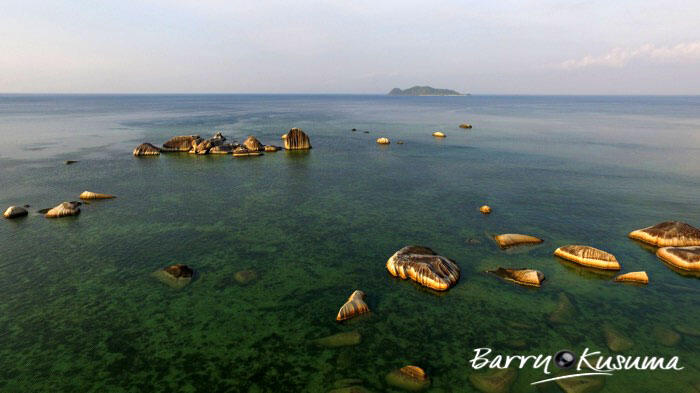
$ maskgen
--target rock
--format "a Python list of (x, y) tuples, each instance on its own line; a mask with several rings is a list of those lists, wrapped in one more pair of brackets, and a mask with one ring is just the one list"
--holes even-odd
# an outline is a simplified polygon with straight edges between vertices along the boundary
[(364, 302), (365, 297), (365, 293), (360, 290), (355, 290), (351, 295), (346, 302), (340, 309), (336, 317), (336, 321), (343, 321), (368, 312), (370, 311), (368, 305)]
[(439, 131), (434, 131), (432, 135), (435, 137), (438, 137), (443, 138), (447, 136), (444, 133)]
[(613, 254), (588, 246), (574, 245), (567, 245), (556, 249), (553, 254), (562, 258), (579, 264), (584, 266), (607, 270), (620, 270), (620, 265)]
[(264, 147), (260, 141), (252, 135), (247, 137), (245, 141), (241, 145), (247, 149), (247, 150), (251, 152), (255, 152), (264, 151)]
[(488, 272), (504, 279), (504, 280), (514, 282), (523, 285), (540, 287), (542, 282), (544, 279), (544, 275), (542, 272), (532, 269), (509, 269), (498, 267), (500, 268)]
[(19, 218), (17, 217), (27, 216), (28, 212), (25, 208), (17, 206), (11, 206), (7, 208), (3, 214), (4, 217), (8, 219)]
[(484, 214), (489, 214), (491, 213), (491, 209), (490, 206), (486, 205), (484, 205), (479, 208), (480, 212)]
[(212, 147), (209, 151), (209, 154), (223, 154), (221, 155), (229, 154), (233, 153), (233, 152), (236, 147), (235, 145), (229, 144), (225, 144), (221, 145)]
[(361, 337), (360, 333), (356, 331), (348, 332), (339, 333), (329, 336), (314, 340), (311, 342), (315, 345), (332, 348), (358, 345), (361, 341)]
[(79, 161), (73, 160), (66, 160), (65, 163), (65, 165), (71, 165), (78, 162)]
[(223, 135), (222, 132), (216, 132), (214, 136), (210, 139), (213, 140), (219, 141), (219, 143), (214, 145), (220, 145), (227, 140)]
[(600, 391), (604, 387), (605, 383), (604, 379), (602, 377), (590, 376), (578, 376), (580, 377), (556, 380), (556, 384), (566, 393), (594, 393)]
[(494, 239), (498, 245), (502, 248), (506, 248), (523, 244), (535, 244), (544, 242), (542, 239), (532, 236), (520, 234), (502, 234), (494, 236)]
[(471, 129), (472, 127), (472, 125), (471, 124), (463, 123), (459, 125), (459, 128), (466, 129)]
[(135, 148), (133, 152), (134, 157), (135, 156), (145, 156), (160, 155), (161, 151), (159, 148), (149, 143), (143, 143)]
[(235, 273), (234, 278), (238, 283), (242, 285), (246, 285), (251, 283), (256, 280), (258, 276), (257, 275), (256, 271), (255, 271), (251, 269), (249, 269), (245, 270), (239, 271)]
[(632, 348), (634, 344), (629, 338), (615, 328), (608, 324), (603, 325), (603, 333), (605, 337), (606, 343), (610, 350), (614, 352), (621, 352), (626, 351)]
[(675, 247), (700, 246), (700, 230), (685, 223), (674, 221), (666, 221), (653, 226), (637, 230), (629, 233), (629, 237), (658, 247), (667, 247), (671, 246)]
[(381, 144), (390, 144), (390, 140), (388, 138), (384, 137), (381, 137), (376, 140), (376, 143)]
[(282, 140), (285, 140), (287, 138), (287, 134), (283, 134), (281, 137)]
[(64, 202), (46, 211), (45, 216), (47, 218), (56, 218), (68, 216), (74, 216), (80, 214), (80, 207), (81, 203), (73, 201), (74, 202)]
[(700, 337), (700, 328), (695, 327), (688, 325), (677, 325), (673, 328), (677, 331), (682, 334), (695, 337)]
[(386, 263), (386, 267), (390, 274), (405, 279), (410, 279), (424, 286), (435, 290), (442, 291), (447, 290), (458, 281), (460, 274), (460, 269), (456, 262), (448, 258), (439, 255), (429, 248), (420, 246), (406, 246), (399, 250), (390, 257)]
[(297, 128), (292, 128), (286, 135), (288, 136), (284, 139), (285, 149), (290, 150), (302, 150), (311, 149), (310, 139), (301, 129)]
[(236, 148), (235, 148), (233, 152), (233, 157), (237, 157), (260, 156), (264, 154), (262, 152), (254, 151), (250, 151), (246, 148), (244, 146), (240, 146)]
[(190, 135), (186, 136), (177, 136), (173, 137), (169, 140), (163, 144), (162, 152), (188, 152), (197, 146), (202, 140), (199, 135)]
[(264, 151), (267, 152), (276, 152), (282, 148), (277, 146), (271, 145), (265, 145), (264, 147)]
[(108, 199), (117, 198), (113, 195), (105, 194), (90, 192), (92, 191), (85, 191), (80, 194), (79, 198), (88, 200), (95, 199)]
[(400, 140), (396, 142), (398, 143), (397, 144), (401, 145), (404, 144), (404, 141)]
[(164, 268), (154, 272), (154, 276), (162, 282), (174, 288), (178, 289), (183, 287), (190, 283), (194, 275), (194, 270), (188, 266), (183, 264), (176, 264)]
[(576, 310), (573, 304), (567, 295), (562, 291), (558, 296), (558, 301), (556, 306), (553, 312), (549, 316), (549, 322), (557, 324), (566, 324), (571, 322), (575, 315)]
[(191, 153), (202, 155), (204, 155), (208, 153), (210, 149), (214, 147), (214, 146), (211, 140), (203, 140), (200, 142), (189, 151)]
[(615, 277), (614, 282), (627, 282), (644, 284), (648, 284), (649, 280), (647, 275), (645, 271), (638, 272), (632, 272), (620, 275)]
[(358, 130), (356, 128), (352, 128), (351, 132), (352, 131), (354, 132)]
[(663, 326), (655, 326), (653, 330), (653, 335), (656, 340), (660, 343), (665, 346), (672, 347), (677, 345), (681, 341), (681, 336), (675, 331), (670, 329)]
[(478, 391), (485, 393), (505, 393), (509, 392), (511, 387), (517, 378), (517, 370), (510, 368), (504, 369), (494, 369), (481, 373), (476, 373), (469, 375), (469, 381)]
[(368, 131), (363, 131), (363, 133), (367, 134), (371, 133)]
[(657, 250), (656, 254), (659, 258), (673, 266), (680, 269), (690, 271), (700, 271), (700, 246), (692, 246), (688, 247), (664, 247)]
[(416, 366), (409, 365), (401, 368), (401, 369), (390, 372), (386, 377), (386, 382), (390, 385), (408, 391), (418, 391), (426, 389), (430, 386), (430, 380), (424, 370)]

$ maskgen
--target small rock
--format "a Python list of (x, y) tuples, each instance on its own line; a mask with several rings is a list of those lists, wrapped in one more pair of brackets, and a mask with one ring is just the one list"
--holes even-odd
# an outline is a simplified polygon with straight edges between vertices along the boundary
[(257, 271), (255, 271), (251, 269), (247, 269), (249, 270), (244, 270), (236, 272), (234, 276), (234, 278), (238, 283), (242, 285), (246, 285), (251, 283), (256, 280), (258, 276), (256, 272)]
[(688, 325), (677, 325), (673, 327), (675, 328), (674, 329), (682, 334), (695, 337), (700, 337), (700, 328), (698, 328)]
[(80, 214), (80, 207), (81, 203), (73, 201), (74, 202), (64, 202), (60, 204), (53, 208), (47, 210), (45, 214), (45, 218), (56, 218), (70, 216), (75, 216)]
[(272, 145), (265, 145), (264, 147), (264, 151), (267, 152), (276, 152), (281, 149), (280, 147)]
[(384, 137), (381, 137), (376, 140), (376, 142), (379, 144), (390, 144), (390, 140), (388, 138)]
[(363, 133), (368, 134), (369, 134), (369, 131), (363, 131)]
[(440, 131), (434, 131), (432, 135), (435, 137), (443, 138), (447, 136), (442, 132)]
[(501, 234), (494, 236), (494, 239), (498, 245), (502, 248), (506, 248), (519, 245), (526, 244), (534, 244), (541, 243), (544, 241), (541, 239), (533, 236), (520, 234)]
[(606, 270), (620, 270), (620, 265), (614, 255), (590, 246), (574, 245), (568, 245), (555, 249), (554, 255), (581, 265)]
[(498, 267), (500, 268), (487, 272), (502, 278), (503, 280), (514, 282), (522, 285), (540, 287), (542, 282), (545, 278), (543, 273), (537, 270), (531, 269), (508, 269)]
[(65, 165), (69, 165), (79, 162), (75, 160), (66, 160), (65, 163)]
[(605, 324), (603, 327), (603, 333), (605, 337), (606, 343), (610, 350), (614, 352), (621, 352), (626, 351), (632, 348), (634, 344), (628, 337), (618, 330), (609, 324)]
[(430, 387), (430, 380), (424, 370), (416, 366), (409, 365), (401, 368), (401, 369), (390, 372), (386, 377), (386, 382), (390, 385), (408, 391), (420, 391)]
[(463, 123), (459, 125), (459, 128), (466, 129), (471, 129), (472, 127), (472, 125), (471, 124)]
[(262, 152), (254, 151), (249, 151), (246, 147), (242, 146), (238, 146), (240, 147), (235, 148), (233, 152), (233, 156), (236, 157), (243, 157), (256, 156), (260, 156), (264, 154)]
[(4, 218), (11, 219), (26, 216), (28, 215), (28, 211), (25, 208), (17, 206), (11, 206), (7, 208), (3, 214)]
[(614, 278), (614, 282), (626, 282), (644, 284), (648, 284), (649, 280), (646, 272), (642, 271), (640, 272), (632, 272), (620, 275)]
[(179, 289), (190, 283), (194, 275), (194, 270), (188, 266), (183, 264), (175, 264), (159, 270), (153, 273), (154, 276), (162, 282), (174, 288)]
[(396, 142), (398, 143), (397, 144), (401, 145), (404, 144), (404, 141), (400, 140)]
[(311, 342), (315, 345), (332, 348), (339, 347), (359, 345), (361, 341), (361, 337), (360, 333), (356, 331), (351, 332), (345, 332), (339, 333), (329, 336), (314, 340)]
[(147, 156), (160, 155), (161, 153), (161, 149), (149, 143), (143, 143), (135, 148), (133, 151), (133, 155), (136, 156)]
[(81, 199), (85, 199), (89, 200), (94, 199), (108, 199), (117, 198), (113, 195), (107, 194), (102, 194), (89, 191), (85, 191), (80, 194), (79, 198)]
[(340, 309), (336, 317), (336, 321), (343, 321), (368, 312), (370, 311), (368, 305), (364, 302), (365, 297), (365, 293), (360, 290), (355, 290), (351, 295), (346, 302)]
[(358, 130), (356, 128), (352, 128), (351, 132), (352, 131), (354, 132)]
[(569, 298), (565, 293), (561, 292), (558, 297), (558, 302), (553, 312), (549, 316), (549, 322), (557, 324), (563, 324), (570, 323), (575, 315), (576, 310), (573, 304)]
[(479, 209), (482, 214), (489, 214), (491, 213), (491, 209), (490, 206), (486, 205), (484, 205), (479, 208), (481, 209)]
[(485, 393), (507, 393), (517, 378), (517, 370), (510, 368), (505, 369), (494, 369), (481, 373), (470, 374), (469, 379), (470, 383), (479, 391)]
[(681, 341), (681, 336), (675, 331), (670, 329), (663, 326), (655, 326), (653, 330), (653, 334), (658, 342), (665, 346), (672, 347), (677, 345)]

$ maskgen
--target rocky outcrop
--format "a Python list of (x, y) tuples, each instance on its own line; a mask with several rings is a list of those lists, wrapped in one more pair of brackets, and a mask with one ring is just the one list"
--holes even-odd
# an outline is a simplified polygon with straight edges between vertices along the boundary
[(57, 218), (69, 216), (75, 216), (80, 214), (80, 207), (81, 203), (73, 201), (71, 202), (64, 202), (46, 211), (45, 216), (47, 218)]
[(149, 143), (143, 143), (135, 148), (133, 152), (134, 157), (135, 156), (147, 156), (160, 155), (161, 151), (161, 149)]
[(292, 128), (286, 135), (283, 139), (286, 150), (302, 150), (311, 149), (310, 138), (299, 128)]
[(352, 331), (350, 332), (345, 332), (334, 334), (333, 335), (317, 339), (312, 341), (314, 345), (331, 348), (350, 346), (358, 345), (361, 341), (361, 334), (357, 331)]
[(614, 255), (590, 246), (574, 245), (566, 245), (555, 250), (554, 255), (558, 256), (562, 258), (584, 266), (607, 270), (620, 270), (620, 265)]
[(479, 209), (482, 214), (489, 214), (491, 213), (491, 209), (490, 206), (486, 205), (484, 205), (479, 208), (481, 209)]
[(501, 234), (494, 236), (494, 239), (498, 245), (502, 248), (506, 248), (519, 245), (528, 244), (534, 244), (541, 243), (544, 241), (541, 239), (533, 236), (520, 234)]
[(432, 135), (435, 137), (443, 138), (447, 136), (442, 132), (440, 131), (434, 131)]
[(531, 269), (514, 269), (500, 268), (487, 272), (502, 278), (503, 280), (514, 282), (522, 285), (540, 287), (545, 278), (543, 273), (537, 270)]
[(411, 365), (403, 367), (400, 369), (390, 372), (386, 377), (387, 384), (408, 391), (420, 391), (430, 387), (430, 381), (427, 375), (423, 369), (419, 367)]
[(656, 255), (661, 259), (671, 265), (679, 269), (690, 271), (700, 271), (700, 246), (693, 246), (689, 247), (664, 247), (657, 250)]
[(79, 198), (82, 199), (86, 200), (101, 199), (109, 199), (116, 198), (114, 195), (97, 193), (89, 191), (85, 191), (80, 194)]
[(639, 272), (632, 272), (620, 275), (614, 278), (614, 282), (626, 282), (644, 284), (648, 284), (649, 281), (647, 273), (644, 270)]
[(675, 221), (666, 221), (653, 226), (637, 230), (629, 233), (629, 237), (658, 247), (675, 247), (700, 246), (700, 230), (686, 223)]
[(459, 128), (466, 129), (471, 129), (472, 127), (472, 125), (471, 124), (463, 123), (459, 125)]
[(197, 146), (202, 140), (199, 135), (186, 135), (184, 136), (177, 136), (173, 137), (169, 140), (163, 144), (161, 151), (166, 152), (188, 152)]
[(264, 146), (256, 137), (251, 135), (247, 137), (245, 141), (241, 145), (246, 148), (248, 151), (255, 152), (264, 151)]
[(4, 217), (10, 219), (16, 218), (29, 215), (28, 214), (28, 212), (25, 208), (17, 206), (11, 206), (7, 208), (3, 214)]
[(460, 269), (456, 262), (448, 258), (439, 255), (429, 248), (420, 246), (406, 246), (399, 250), (390, 257), (385, 265), (391, 275), (405, 279), (410, 279), (418, 283), (423, 286), (440, 291), (446, 290), (453, 286), (458, 280), (460, 276)]
[(183, 264), (176, 264), (164, 268), (154, 272), (154, 276), (162, 282), (176, 289), (182, 288), (191, 282), (194, 276), (194, 270), (188, 266)]
[(509, 393), (511, 386), (515, 382), (517, 375), (517, 370), (510, 368), (504, 369), (494, 369), (480, 373), (476, 373), (469, 375), (469, 382), (479, 391), (485, 393)]
[(351, 295), (345, 303), (340, 309), (336, 317), (336, 321), (343, 321), (368, 312), (370, 311), (368, 305), (364, 302), (365, 297), (365, 293), (360, 290), (355, 290)]
[(251, 151), (244, 147), (245, 146), (240, 146), (236, 148), (235, 148), (233, 152), (233, 156), (236, 157), (243, 157), (256, 156), (260, 156), (264, 154), (261, 152), (255, 151)]
[(388, 138), (384, 137), (381, 137), (376, 140), (376, 143), (381, 144), (390, 144), (390, 140)]

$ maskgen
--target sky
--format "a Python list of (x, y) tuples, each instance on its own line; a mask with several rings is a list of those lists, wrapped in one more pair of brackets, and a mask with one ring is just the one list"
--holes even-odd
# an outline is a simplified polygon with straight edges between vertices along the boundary
[(343, 1), (279, 0), (44, 0), (0, 0), (0, 93), (327, 93), (384, 94), (394, 87), (425, 85), (475, 94), (700, 94), (700, 0), (493, 0), (471, 1), (445, 0), (351, 0)]

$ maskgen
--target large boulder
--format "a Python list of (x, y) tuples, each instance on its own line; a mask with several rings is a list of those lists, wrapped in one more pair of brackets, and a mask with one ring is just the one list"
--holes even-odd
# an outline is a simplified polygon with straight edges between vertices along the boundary
[(629, 233), (629, 237), (658, 247), (675, 247), (700, 246), (700, 230), (686, 223), (675, 221), (666, 221), (653, 226), (637, 230)]
[(161, 151), (161, 149), (149, 143), (143, 143), (135, 148), (133, 152), (134, 157), (135, 156), (147, 156), (160, 155)]
[(311, 148), (310, 140), (308, 136), (299, 128), (293, 128), (283, 137), (285, 149), (290, 150), (305, 150)]
[(162, 282), (174, 288), (178, 289), (183, 287), (190, 283), (194, 276), (194, 270), (188, 266), (183, 264), (175, 264), (159, 270), (153, 273), (156, 278)]
[(264, 146), (256, 137), (251, 135), (252, 136), (248, 136), (242, 144), (248, 151), (255, 152), (264, 151)]
[(661, 259), (673, 266), (679, 269), (690, 271), (700, 271), (700, 246), (693, 246), (689, 247), (665, 247), (658, 249), (656, 255)]
[(364, 302), (365, 297), (365, 293), (360, 290), (355, 290), (340, 309), (336, 317), (336, 321), (343, 321), (368, 312), (370, 311), (368, 305)]
[(3, 214), (4, 217), (10, 219), (16, 218), (29, 215), (28, 214), (28, 212), (25, 208), (17, 206), (11, 206), (7, 208)]
[(423, 369), (419, 367), (411, 365), (407, 365), (397, 370), (391, 372), (386, 376), (386, 380), (389, 385), (408, 391), (420, 391), (430, 387), (430, 381), (427, 375)]
[(439, 255), (429, 248), (420, 246), (406, 246), (399, 250), (390, 257), (385, 265), (391, 275), (405, 279), (410, 279), (422, 285), (435, 290), (442, 291), (447, 290), (457, 282), (460, 276), (460, 269), (456, 262), (448, 258)]
[(553, 254), (562, 258), (584, 266), (607, 270), (620, 270), (620, 265), (614, 255), (590, 246), (574, 245), (567, 245), (556, 249)]
[(511, 269), (498, 267), (498, 269), (489, 271), (487, 272), (502, 278), (503, 280), (514, 282), (522, 285), (540, 287), (545, 278), (543, 273), (537, 270), (531, 269)]
[(163, 144), (163, 148), (161, 150), (164, 152), (187, 152), (191, 150), (197, 146), (202, 140), (199, 135), (186, 135), (184, 136), (177, 136), (173, 137), (169, 140)]
[(109, 199), (116, 198), (114, 195), (97, 193), (89, 191), (85, 191), (80, 194), (79, 198), (82, 199), (86, 200), (99, 199)]
[(56, 218), (70, 216), (75, 216), (80, 214), (80, 207), (81, 203), (73, 201), (71, 202), (64, 202), (60, 204), (53, 208), (49, 209), (45, 212), (45, 218)]
[(528, 244), (534, 244), (541, 243), (544, 241), (541, 239), (533, 236), (520, 234), (501, 234), (494, 236), (494, 239), (498, 245), (502, 248), (506, 248), (519, 245)]

